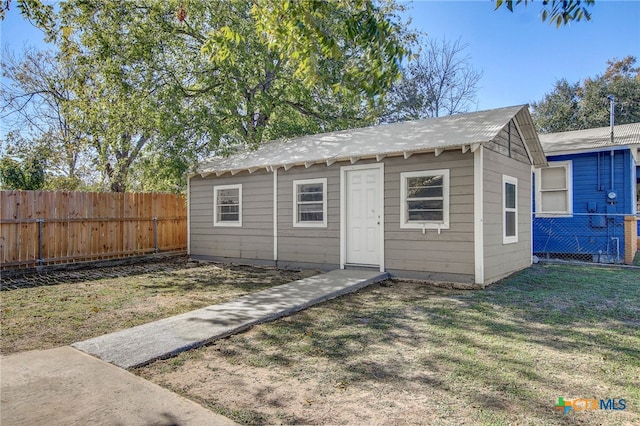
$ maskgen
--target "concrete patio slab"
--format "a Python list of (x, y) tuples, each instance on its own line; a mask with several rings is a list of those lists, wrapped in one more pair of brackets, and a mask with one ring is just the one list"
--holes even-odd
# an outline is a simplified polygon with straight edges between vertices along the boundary
[(229, 302), (211, 306), (161, 320), (76, 343), (71, 346), (123, 368), (130, 368), (144, 365), (154, 360), (169, 357), (186, 350), (201, 346), (216, 339), (231, 335), (248, 328), (253, 325), (273, 320), (293, 313), (326, 300), (354, 291), (387, 278), (387, 274), (375, 271), (363, 270), (337, 270), (289, 283), (244, 296)]
[(0, 424), (8, 426), (69, 425), (222, 425), (236, 425), (232, 421), (172, 392), (119, 368), (69, 347), (26, 352), (0, 357), (0, 403)]

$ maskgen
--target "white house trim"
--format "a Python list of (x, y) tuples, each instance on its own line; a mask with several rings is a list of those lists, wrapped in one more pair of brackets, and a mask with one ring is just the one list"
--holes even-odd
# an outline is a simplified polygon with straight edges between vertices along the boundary
[[(230, 185), (213, 185), (213, 227), (242, 227), (243, 198), (242, 195), (242, 184), (234, 184)], [(238, 189), (238, 221), (229, 222), (225, 221), (219, 221), (217, 209), (218, 205), (218, 191), (228, 189)]]
[(277, 205), (278, 201), (278, 168), (274, 168), (273, 173), (273, 259), (276, 263), (278, 259), (278, 209)]
[[(450, 229), (450, 169), (439, 169), (437, 170), (428, 170), (405, 172), (400, 173), (400, 183), (401, 187), (400, 194), (400, 228), (405, 229), (437, 229), (439, 233), (441, 229)], [(443, 176), (443, 216), (442, 221), (431, 220), (429, 221), (419, 221), (411, 222), (408, 220), (407, 203), (407, 178), (423, 176), (439, 176)]]
[[(293, 211), (292, 218), (293, 220), (292, 227), (309, 228), (318, 227), (327, 228), (327, 222), (328, 207), (327, 177), (322, 178), (304, 179), (293, 180)], [(322, 183), (322, 196), (323, 194), (322, 204), (323, 220), (320, 222), (298, 222), (298, 204), (297, 195), (298, 185), (305, 184), (312, 184), (314, 183)]]
[(187, 177), (187, 200), (186, 198), (187, 208), (187, 255), (190, 256), (191, 252), (191, 246), (190, 242), (191, 238), (191, 230), (190, 226), (191, 216), (191, 187), (190, 183), (191, 177)]
[[(572, 160), (567, 160), (565, 161), (548, 161), (548, 167), (537, 168), (535, 174), (535, 217), (573, 217), (573, 183)], [(565, 168), (565, 185), (567, 209), (566, 211), (556, 211), (542, 210), (542, 169), (550, 169), (553, 168)]]
[(479, 149), (473, 150), (474, 154), (474, 260), (475, 270), (474, 272), (476, 284), (484, 284), (484, 235), (483, 212), (484, 205), (483, 156), (483, 152), (484, 148), (480, 145)]
[[(502, 174), (502, 208), (503, 240), (503, 244), (508, 244), (517, 243), (519, 234), (518, 223), (519, 216), (518, 195), (519, 190), (518, 185), (518, 179), (514, 177)], [(510, 208), (506, 206), (506, 185), (507, 183), (515, 186), (515, 208)], [(511, 236), (507, 236), (507, 228), (506, 213), (511, 212), (515, 213), (515, 235)]]

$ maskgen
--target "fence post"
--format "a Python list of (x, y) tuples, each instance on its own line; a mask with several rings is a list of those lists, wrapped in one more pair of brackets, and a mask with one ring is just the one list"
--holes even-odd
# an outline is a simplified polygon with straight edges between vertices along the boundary
[(158, 248), (158, 230), (157, 228), (158, 220), (157, 216), (153, 216), (153, 229), (154, 249), (154, 253), (158, 253), (159, 249)]
[(636, 253), (638, 249), (638, 234), (637, 221), (638, 219), (634, 216), (625, 216), (624, 219), (625, 252), (625, 264), (629, 265), (633, 264)]
[(43, 236), (43, 225), (45, 221), (44, 219), (36, 219), (38, 226), (39, 230), (38, 235), (39, 248), (38, 261), (39, 266), (43, 266), (44, 260)]

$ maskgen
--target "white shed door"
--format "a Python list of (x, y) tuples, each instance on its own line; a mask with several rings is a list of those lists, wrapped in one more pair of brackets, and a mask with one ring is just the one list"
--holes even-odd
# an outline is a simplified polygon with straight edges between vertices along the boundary
[(380, 265), (380, 225), (382, 213), (380, 203), (381, 186), (380, 169), (376, 168), (360, 169), (346, 171), (346, 263), (350, 264), (373, 265)]

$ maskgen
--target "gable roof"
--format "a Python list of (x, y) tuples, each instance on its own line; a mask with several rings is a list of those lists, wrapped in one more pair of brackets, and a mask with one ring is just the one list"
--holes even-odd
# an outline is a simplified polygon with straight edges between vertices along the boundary
[(329, 165), (337, 161), (356, 161), (363, 158), (404, 155), (417, 152), (434, 152), (462, 147), (463, 152), (469, 149), (475, 150), (479, 145), (493, 140), (511, 120), (515, 119), (530, 154), (532, 163), (536, 165), (546, 165), (546, 159), (530, 116), (527, 104), (496, 109), (456, 115), (332, 132), (264, 143), (256, 149), (243, 151), (227, 157), (214, 157), (200, 163), (196, 169), (196, 174), (207, 175), (213, 173), (219, 175), (229, 172), (234, 174), (244, 170), (255, 171), (263, 168), (270, 170), (280, 167), (287, 169), (296, 165), (308, 165), (325, 162)]
[(610, 135), (611, 131), (610, 126), (597, 128), (564, 132), (544, 134), (539, 134), (539, 139), (546, 154), (557, 154), (573, 152), (580, 152), (615, 147), (626, 147), (636, 145), (640, 145), (640, 122), (628, 124), (618, 125), (614, 125), (614, 139), (612, 144)]

